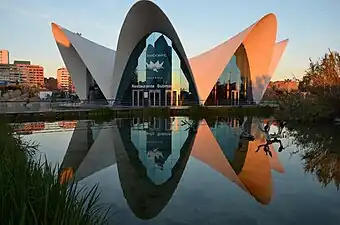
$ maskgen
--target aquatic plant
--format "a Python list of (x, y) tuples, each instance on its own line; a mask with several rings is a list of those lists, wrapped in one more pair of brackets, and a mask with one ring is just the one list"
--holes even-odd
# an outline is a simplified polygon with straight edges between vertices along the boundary
[(44, 160), (36, 160), (32, 157), (37, 149), (37, 144), (23, 141), (19, 136), (12, 134), (8, 126), (1, 124), (0, 129), (0, 194), (1, 198), (0, 203), (0, 212), (1, 224), (15, 225), (22, 224), (45, 224), (56, 225), (83, 224), (105, 224), (108, 210), (104, 210), (104, 206), (98, 204), (99, 193), (97, 185), (91, 188), (81, 187), (76, 182), (61, 182), (58, 169), (52, 167)]

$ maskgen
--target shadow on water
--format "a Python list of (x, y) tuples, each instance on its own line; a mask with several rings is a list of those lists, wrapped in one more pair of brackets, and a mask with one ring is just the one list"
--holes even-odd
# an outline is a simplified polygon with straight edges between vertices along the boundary
[[(137, 218), (147, 220), (157, 217), (166, 206), (172, 197), (180, 182), (190, 158), (195, 158), (237, 185), (242, 190), (262, 205), (270, 204), (273, 194), (272, 169), (281, 175), (286, 171), (279, 159), (280, 152), (285, 152), (289, 145), (297, 146), (291, 154), (296, 154), (300, 156), (305, 172), (313, 174), (324, 187), (333, 181), (338, 189), (340, 178), (340, 167), (339, 138), (335, 138), (335, 134), (339, 133), (339, 128), (329, 126), (303, 127), (272, 120), (265, 120), (251, 117), (229, 118), (225, 117), (196, 121), (184, 117), (164, 118), (149, 118), (118, 119), (108, 122), (78, 121), (76, 125), (65, 155), (61, 164), (64, 172), (65, 180), (71, 178), (80, 181), (112, 165), (116, 165), (123, 194), (130, 209)], [(292, 138), (294, 142), (286, 144), (287, 137)]]

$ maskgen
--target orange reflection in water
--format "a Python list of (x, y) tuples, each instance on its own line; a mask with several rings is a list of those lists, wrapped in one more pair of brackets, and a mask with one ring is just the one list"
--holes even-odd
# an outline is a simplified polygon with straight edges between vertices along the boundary
[[(272, 183), (271, 168), (283, 174), (284, 170), (279, 160), (277, 152), (270, 145), (270, 149), (272, 153), (272, 157), (261, 152), (256, 152), (258, 146), (265, 143), (265, 138), (257, 127), (253, 125), (251, 130), (256, 139), (253, 141), (249, 141), (246, 155), (242, 169), (237, 175), (236, 173), (226, 157), (210, 129), (205, 120), (203, 120), (199, 126), (194, 143), (191, 155), (208, 165), (235, 183), (241, 188), (253, 196), (259, 203), (266, 205), (270, 203), (273, 190)], [(240, 151), (240, 149), (235, 149), (235, 151)]]
[(67, 182), (73, 177), (74, 173), (74, 172), (73, 168), (69, 167), (64, 169), (63, 170), (60, 175), (60, 183), (63, 184)]

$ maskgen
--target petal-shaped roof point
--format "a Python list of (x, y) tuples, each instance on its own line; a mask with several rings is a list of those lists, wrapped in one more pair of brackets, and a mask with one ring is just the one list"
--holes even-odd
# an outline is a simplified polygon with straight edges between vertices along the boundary
[(256, 81), (256, 78), (261, 76), (267, 73), (271, 58), (276, 37), (277, 21), (274, 14), (270, 13), (240, 33), (218, 46), (200, 55), (194, 57), (190, 59), (190, 64), (196, 84), (197, 84), (199, 97), (201, 102), (205, 102), (211, 91), (214, 86), (232, 57), (242, 43), (243, 44), (247, 54), (252, 80)]
[(51, 23), (52, 31), (55, 39), (57, 43), (63, 45), (63, 46), (68, 48), (69, 46), (70, 48), (70, 42), (62, 30), (62, 28), (58, 25), (55, 23)]
[[(86, 68), (90, 71), (93, 78), (99, 86), (103, 93), (106, 99), (112, 99), (110, 87), (110, 83), (112, 80), (112, 76), (114, 64), (113, 64), (115, 57), (115, 51), (113, 50), (97, 44), (87, 39), (76, 33), (70, 31), (54, 23), (51, 24), (54, 36), (57, 43), (58, 44), (69, 49), (60, 53), (65, 57), (65, 54), (71, 54), (71, 51), (75, 51)], [(85, 86), (86, 86), (85, 82), (86, 78), (86, 72), (81, 74), (71, 69), (75, 65), (70, 65), (72, 61), (68, 60), (63, 61), (68, 61), (67, 66), (71, 75), (72, 80), (77, 80), (78, 76), (83, 76), (80, 78), (82, 80)], [(76, 82), (76, 89), (78, 89), (80, 82)], [(69, 47), (73, 46), (73, 49)]]
[(273, 75), (282, 56), (286, 48), (289, 41), (290, 40), (286, 39), (284, 40), (279, 42), (275, 44), (273, 54), (270, 65), (268, 72), (268, 74)]

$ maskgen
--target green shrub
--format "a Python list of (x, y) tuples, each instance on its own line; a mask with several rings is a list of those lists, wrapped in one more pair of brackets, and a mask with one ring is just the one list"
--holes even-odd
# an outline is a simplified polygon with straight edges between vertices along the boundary
[(106, 219), (107, 212), (104, 212), (103, 206), (97, 204), (99, 196), (96, 186), (90, 189), (78, 187), (77, 183), (72, 183), (62, 182), (57, 169), (53, 168), (45, 162), (38, 161), (34, 160), (32, 156), (36, 149), (36, 145), (24, 142), (18, 137), (10, 133), (7, 126), (0, 125), (0, 140), (1, 144), (0, 157), (0, 194), (1, 198), (0, 203), (0, 212), (1, 224), (11, 225), (26, 224), (54, 224), (58, 225), (81, 224), (104, 224)]

